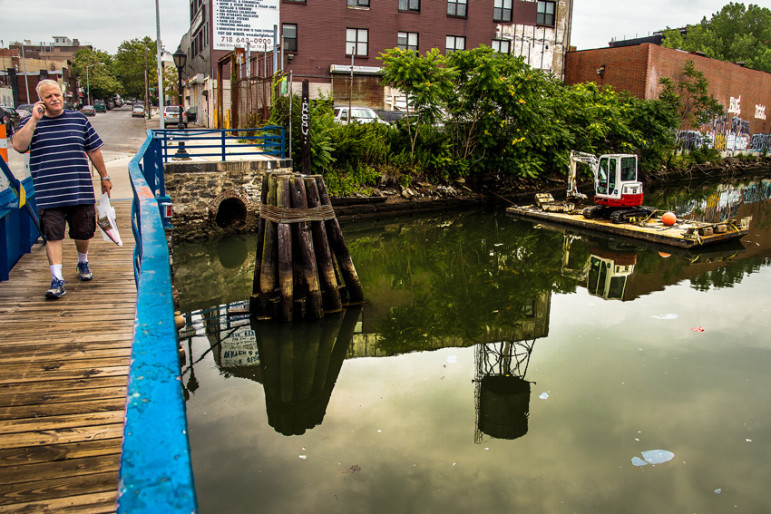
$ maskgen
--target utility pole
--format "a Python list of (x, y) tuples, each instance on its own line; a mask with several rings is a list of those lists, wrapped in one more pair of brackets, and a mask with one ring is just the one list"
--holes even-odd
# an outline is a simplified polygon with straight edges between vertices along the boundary
[(147, 48), (145, 44), (144, 50), (145, 52), (145, 68), (144, 72), (145, 90), (145, 106), (147, 113), (147, 118), (150, 119), (151, 117), (151, 107), (149, 104), (149, 86), (148, 65)]

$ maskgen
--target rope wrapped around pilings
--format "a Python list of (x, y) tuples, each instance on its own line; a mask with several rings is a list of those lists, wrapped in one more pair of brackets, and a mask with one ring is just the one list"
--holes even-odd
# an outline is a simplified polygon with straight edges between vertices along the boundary
[(305, 318), (318, 319), (329, 313), (341, 312), (344, 306), (363, 304), (363, 293), (356, 271), (326, 189), (322, 176), (293, 174), (285, 171), (267, 172), (263, 177), (260, 206), (260, 217), (257, 229), (257, 250), (250, 310), (256, 317), (289, 321)]

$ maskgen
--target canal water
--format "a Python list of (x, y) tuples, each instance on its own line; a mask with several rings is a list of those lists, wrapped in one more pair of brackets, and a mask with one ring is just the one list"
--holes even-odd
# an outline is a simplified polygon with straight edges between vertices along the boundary
[(201, 513), (457, 513), (480, 512), (579, 513), (662, 513), (767, 512), (771, 501), (767, 472), (771, 450), (771, 294), (771, 179), (764, 177), (713, 185), (681, 184), (647, 195), (646, 203), (674, 211), (680, 216), (753, 217), (749, 234), (734, 244), (694, 251), (646, 246), (547, 228), (509, 216), (502, 209), (465, 211), (379, 222), (343, 222), (343, 230), (367, 299), (366, 305), (318, 322), (289, 324), (249, 321), (248, 309), (255, 255), (253, 235), (174, 247), (175, 285), (186, 321), (180, 340), (187, 354), (183, 370), (195, 480)]

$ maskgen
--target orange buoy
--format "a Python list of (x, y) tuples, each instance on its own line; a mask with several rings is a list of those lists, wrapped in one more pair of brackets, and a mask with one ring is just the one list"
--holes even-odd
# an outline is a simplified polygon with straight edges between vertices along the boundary
[(663, 224), (668, 226), (672, 226), (676, 223), (677, 219), (675, 214), (671, 212), (666, 212), (662, 217), (661, 219)]

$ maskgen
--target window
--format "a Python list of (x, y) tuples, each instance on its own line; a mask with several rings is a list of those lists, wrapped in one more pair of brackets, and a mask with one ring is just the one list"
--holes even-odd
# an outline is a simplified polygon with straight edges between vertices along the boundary
[(492, 40), (492, 44), (491, 46), (493, 50), (503, 53), (508, 54), (510, 53), (510, 46), (511, 42), (507, 40)]
[(370, 7), (370, 1), (368, 0), (347, 0), (347, 5), (350, 7)]
[(495, 0), (494, 3), (494, 16), (493, 14), (494, 21), (512, 21), (512, 0)]
[(420, 11), (420, 0), (399, 0), (398, 5), (398, 10), (415, 11)]
[(297, 24), (282, 24), (282, 31), (284, 46), (284, 50), (296, 52), (298, 47), (297, 42)]
[(346, 32), (346, 55), (366, 56), (368, 53), (368, 30), (366, 29), (348, 28)]
[(537, 19), (536, 21), (537, 25), (555, 27), (555, 2), (551, 1), (543, 1), (539, 0), (537, 3)]
[(448, 0), (447, 7), (447, 15), (451, 16), (462, 17), (467, 17), (467, 0)]
[(418, 51), (418, 33), (406, 32), (398, 32), (397, 43), (397, 48), (404, 50), (413, 50)]
[(461, 36), (446, 36), (446, 52), (449, 53), (459, 50), (465, 50), (465, 37)]

